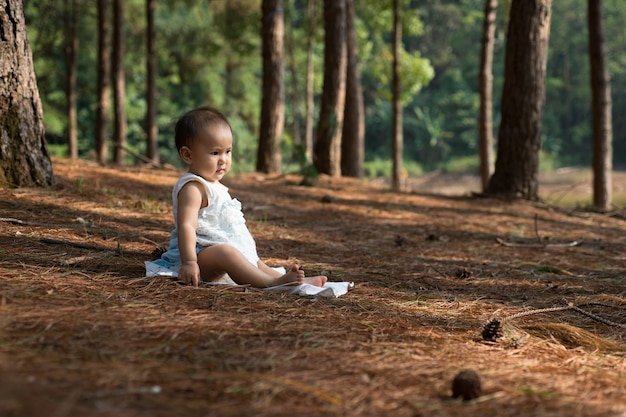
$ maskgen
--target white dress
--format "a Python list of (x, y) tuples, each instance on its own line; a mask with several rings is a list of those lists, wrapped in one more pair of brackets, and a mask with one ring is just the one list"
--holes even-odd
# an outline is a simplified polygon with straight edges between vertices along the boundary
[[(178, 195), (183, 186), (192, 181), (197, 181), (205, 187), (208, 203), (207, 207), (200, 209), (198, 213), (198, 226), (196, 232), (196, 251), (198, 252), (207, 247), (218, 244), (229, 244), (240, 250), (247, 260), (256, 266), (259, 259), (254, 241), (245, 223), (241, 204), (238, 200), (231, 197), (226, 186), (218, 182), (210, 182), (194, 174), (186, 173), (178, 180), (173, 189), (172, 194), (174, 221), (176, 225), (178, 209)], [(145, 262), (146, 268), (146, 276), (177, 276), (181, 265), (180, 253), (178, 245), (177, 228), (174, 228), (168, 249), (158, 260)]]

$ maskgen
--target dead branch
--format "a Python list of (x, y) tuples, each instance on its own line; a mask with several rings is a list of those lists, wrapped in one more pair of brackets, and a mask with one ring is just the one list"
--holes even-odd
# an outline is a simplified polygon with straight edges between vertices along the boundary
[(88, 227), (92, 226), (91, 223), (87, 222), (80, 218), (78, 218), (79, 224), (65, 223), (49, 223), (29, 221), (22, 220), (14, 218), (0, 218), (0, 222), (18, 225), (21, 226), (29, 226), (51, 228), (62, 228), (81, 229), (85, 230), (87, 226)]
[(496, 242), (503, 246), (508, 247), (515, 247), (538, 248), (563, 247), (572, 247), (581, 245), (583, 242), (583, 240), (577, 240), (569, 242), (561, 243), (522, 243), (508, 242), (501, 238), (497, 236)]
[[(528, 310), (501, 318), (495, 318), (484, 326), (482, 332), (483, 339), (489, 341), (495, 341), (496, 338), (501, 337), (503, 324), (511, 320), (531, 315), (561, 311), (572, 310), (584, 315), (596, 321), (613, 327), (622, 328), (626, 328), (626, 324), (616, 322), (604, 318), (593, 313), (589, 312), (570, 302), (565, 301), (567, 305), (563, 306), (538, 309)], [(580, 305), (591, 305), (589, 303)], [(610, 308), (614, 306), (606, 306)]]
[(61, 262), (61, 265), (66, 266), (68, 266), (80, 263), (87, 260), (91, 260), (95, 259), (104, 258), (110, 256), (110, 253), (106, 252), (104, 253), (100, 253), (81, 256), (75, 257), (65, 260)]
[(46, 238), (42, 238), (40, 241), (47, 244), (54, 244), (65, 245), (79, 248), (83, 249), (103, 251), (116, 251), (116, 249), (112, 249), (105, 247), (87, 244), (76, 242)]
[(115, 146), (116, 148), (120, 148), (127, 152), (136, 158), (149, 165), (156, 168), (161, 168), (161, 165), (150, 159), (138, 153), (127, 147), (122, 145), (116, 144)]

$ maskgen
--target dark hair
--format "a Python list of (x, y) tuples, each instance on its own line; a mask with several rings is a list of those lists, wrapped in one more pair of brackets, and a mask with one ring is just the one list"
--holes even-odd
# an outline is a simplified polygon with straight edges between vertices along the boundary
[(175, 126), (175, 142), (178, 152), (184, 146), (189, 146), (193, 140), (203, 128), (225, 124), (232, 132), (232, 128), (226, 117), (219, 111), (210, 107), (199, 107), (186, 113), (180, 117)]

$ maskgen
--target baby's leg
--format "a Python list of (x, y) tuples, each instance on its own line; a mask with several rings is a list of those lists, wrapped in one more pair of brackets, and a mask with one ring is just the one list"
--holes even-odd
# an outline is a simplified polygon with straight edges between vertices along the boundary
[(226, 244), (220, 244), (203, 249), (198, 255), (198, 262), (202, 279), (209, 281), (215, 279), (216, 277), (226, 273), (238, 284), (248, 284), (256, 287), (263, 288), (291, 283), (295, 283), (300, 284), (304, 282), (304, 272), (300, 270), (296, 265), (284, 275), (278, 276), (271, 275), (267, 272), (250, 263), (240, 251), (234, 247)]
[[(293, 264), (290, 269), (284, 276), (291, 276), (295, 278), (292, 282), (296, 282), (305, 283), (313, 285), (322, 287), (327, 281), (327, 277), (323, 276), (305, 277), (304, 273), (297, 264)], [(277, 277), (275, 278), (281, 277), (281, 274), (274, 269), (266, 265), (263, 261), (259, 260), (258, 263), (259, 268), (267, 273), (272, 276)]]

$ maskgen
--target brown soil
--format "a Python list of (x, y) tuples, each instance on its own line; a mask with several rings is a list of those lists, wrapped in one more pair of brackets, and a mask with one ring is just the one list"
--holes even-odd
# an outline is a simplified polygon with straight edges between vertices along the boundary
[[(318, 187), (300, 187), (298, 177), (232, 173), (227, 182), (233, 195), (241, 200), (262, 257), (275, 266), (299, 262), (309, 274), (326, 273), (333, 281), (354, 281), (354, 289), (337, 299), (300, 297), (237, 287), (188, 287), (166, 278), (143, 278), (143, 261), (168, 240), (172, 224), (170, 190), (180, 172), (169, 170), (103, 168), (88, 162), (53, 161), (58, 184), (50, 189), (0, 189), (0, 415), (7, 416), (459, 416), (626, 416), (626, 289), (626, 221), (621, 213), (602, 214), (560, 209), (549, 205), (422, 193), (392, 193), (382, 186), (349, 179), (322, 178)], [(480, 377), (483, 395), (469, 402), (451, 398), (453, 378), (463, 369), (473, 369)], [(480, 333), (493, 318), (502, 320), (501, 336), (487, 341)]]

